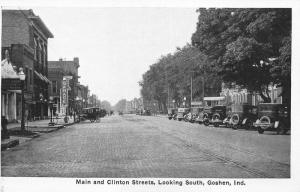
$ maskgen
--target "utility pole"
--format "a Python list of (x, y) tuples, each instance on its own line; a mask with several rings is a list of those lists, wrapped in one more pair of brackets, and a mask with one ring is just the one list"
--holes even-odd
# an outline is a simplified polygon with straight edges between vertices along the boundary
[(192, 103), (193, 99), (193, 84), (192, 86), (193, 80), (193, 74), (192, 72), (191, 79), (191, 94), (190, 92), (191, 96), (191, 100), (190, 103), (191, 101), (190, 105)]
[(190, 93), (190, 98), (191, 98), (190, 102), (190, 106), (191, 106), (193, 99), (193, 75), (195, 71), (191, 71), (191, 80)]
[(170, 108), (169, 95), (169, 83), (168, 86), (168, 108)]

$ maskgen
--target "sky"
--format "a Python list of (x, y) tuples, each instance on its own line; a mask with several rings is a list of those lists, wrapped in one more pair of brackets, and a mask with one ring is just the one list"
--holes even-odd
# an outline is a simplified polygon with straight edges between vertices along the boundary
[(113, 105), (122, 99), (131, 100), (136, 97), (140, 97), (140, 87), (138, 82), (142, 80), (142, 74), (148, 70), (150, 65), (155, 63), (161, 56), (175, 51), (177, 47), (182, 47), (191, 41), (192, 34), (196, 29), (197, 17), (196, 8), (131, 8), (75, 7), (31, 7), (36, 15), (39, 15), (46, 25), (54, 35), (54, 39), (49, 39), (48, 44), (48, 60), (57, 60), (60, 58), (71, 60), (75, 57), (79, 57), (80, 64), (79, 73), (81, 84), (88, 85), (92, 93), (97, 94), (100, 100), (107, 100)]

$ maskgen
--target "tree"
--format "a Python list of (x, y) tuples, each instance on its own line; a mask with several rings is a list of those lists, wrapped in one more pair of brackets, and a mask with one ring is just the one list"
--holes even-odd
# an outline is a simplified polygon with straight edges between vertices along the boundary
[(160, 110), (166, 110), (170, 101), (175, 100), (175, 103), (178, 107), (183, 102), (183, 98), (187, 97), (187, 103), (189, 103), (191, 99), (191, 78), (193, 78), (193, 98), (198, 100), (202, 99), (203, 93), (203, 81), (205, 81), (206, 93), (208, 89), (209, 91), (206, 96), (219, 94), (221, 86), (220, 79), (216, 76), (213, 68), (208, 68), (207, 57), (196, 48), (188, 44), (182, 48), (178, 48), (175, 53), (162, 56), (155, 64), (151, 65), (148, 71), (143, 76), (143, 80), (139, 83), (142, 88), (141, 90), (141, 94), (144, 100), (149, 101), (154, 100), (158, 102)]
[(115, 112), (116, 111), (124, 112), (126, 108), (126, 99), (121, 99), (121, 100), (117, 102), (117, 104), (113, 107)]
[(101, 108), (105, 109), (107, 111), (111, 111), (112, 109), (110, 102), (109, 102), (105, 100), (103, 101), (101, 101)]
[(290, 76), (290, 47), (291, 27), (291, 9), (231, 9), (198, 9), (199, 14), (196, 32), (192, 35), (192, 44), (197, 47), (201, 51), (208, 56), (210, 65), (217, 68), (218, 73), (224, 82), (234, 82), (242, 87), (246, 88), (250, 91), (254, 91), (259, 93), (265, 102), (270, 102), (270, 97), (268, 94), (268, 87), (271, 82), (283, 87), (285, 90), (289, 88)]

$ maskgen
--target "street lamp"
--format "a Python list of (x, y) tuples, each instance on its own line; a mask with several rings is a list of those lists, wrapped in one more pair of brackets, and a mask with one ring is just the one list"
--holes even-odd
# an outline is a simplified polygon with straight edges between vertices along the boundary
[(21, 81), (21, 99), (22, 103), (21, 101), (22, 106), (21, 113), (21, 131), (25, 131), (25, 106), (24, 91), (25, 79), (26, 77), (23, 71), (23, 68), (20, 68), (19, 70), (19, 74), (18, 74)]
[(48, 125), (50, 126), (54, 126), (55, 124), (53, 121), (53, 102), (54, 104), (53, 100), (53, 96), (51, 96), (49, 97), (50, 111), (50, 121)]
[[(79, 101), (81, 101), (81, 98), (77, 96), (76, 95), (75, 102), (76, 100), (75, 104), (75, 108), (76, 110), (75, 111), (78, 116), (79, 110)], [(75, 121), (76, 116), (74, 112), (74, 123)], [(80, 115), (78, 121), (79, 123), (80, 121)]]

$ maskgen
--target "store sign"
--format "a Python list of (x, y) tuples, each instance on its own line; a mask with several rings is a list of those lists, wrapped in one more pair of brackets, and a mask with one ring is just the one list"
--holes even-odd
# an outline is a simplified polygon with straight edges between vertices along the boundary
[(24, 95), (25, 102), (30, 103), (32, 103), (33, 99), (32, 98), (32, 93), (28, 92), (27, 93), (25, 90)]
[(6, 90), (21, 90), (22, 88), (22, 81), (19, 79), (2, 79), (1, 89)]
[(67, 80), (63, 80), (62, 83), (62, 105), (66, 105), (64, 106), (68, 105), (68, 84)]

